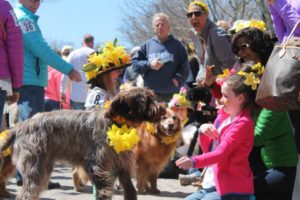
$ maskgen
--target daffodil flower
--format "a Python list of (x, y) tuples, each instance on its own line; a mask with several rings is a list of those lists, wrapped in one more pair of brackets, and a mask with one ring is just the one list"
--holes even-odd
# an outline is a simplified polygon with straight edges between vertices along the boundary
[(230, 72), (228, 68), (227, 68), (223, 70), (223, 74), (218, 75), (219, 78), (224, 78), (228, 77)]
[(123, 151), (130, 150), (138, 143), (139, 139), (139, 137), (135, 128), (128, 128), (125, 124), (120, 128), (114, 124), (113, 124), (111, 128), (108, 130), (107, 135), (107, 136), (109, 140), (109, 145), (113, 147), (116, 152), (119, 153)]
[(245, 85), (250, 86), (251, 86), (252, 90), (256, 90), (259, 83), (260, 83), (260, 79), (256, 77), (254, 73), (252, 72), (248, 73), (245, 73), (246, 80), (244, 82)]

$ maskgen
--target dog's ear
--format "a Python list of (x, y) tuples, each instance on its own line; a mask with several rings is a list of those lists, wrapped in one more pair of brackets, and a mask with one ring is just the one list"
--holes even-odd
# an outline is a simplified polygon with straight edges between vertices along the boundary
[(161, 109), (157, 102), (155, 101), (155, 97), (154, 93), (150, 90), (145, 88), (140, 88), (137, 87), (122, 91), (113, 98), (110, 106), (105, 113), (105, 117), (112, 119), (118, 116), (120, 116), (132, 122), (140, 123), (143, 121), (149, 121), (153, 122), (160, 118), (161, 113)]

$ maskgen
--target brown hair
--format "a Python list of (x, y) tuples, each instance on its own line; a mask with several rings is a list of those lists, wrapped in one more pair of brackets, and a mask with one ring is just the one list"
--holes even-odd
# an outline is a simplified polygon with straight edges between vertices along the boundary
[[(237, 73), (228, 77), (225, 81), (231, 88), (233, 92), (237, 95), (241, 94), (244, 96), (245, 100), (243, 104), (241, 105), (242, 109), (247, 108), (247, 107), (251, 110), (253, 118), (254, 117), (258, 116), (258, 115), (260, 111), (260, 107), (255, 103), (256, 93), (257, 90), (254, 90), (249, 86), (245, 84), (244, 84), (246, 77), (244, 76), (238, 75)], [(243, 66), (243, 68), (239, 71), (243, 71), (248, 73), (252, 71), (251, 67), (253, 67), (248, 63)]]

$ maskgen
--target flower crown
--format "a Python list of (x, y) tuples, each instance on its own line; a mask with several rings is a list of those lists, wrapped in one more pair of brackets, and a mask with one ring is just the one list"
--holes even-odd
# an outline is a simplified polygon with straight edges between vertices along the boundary
[(181, 88), (179, 93), (175, 93), (172, 98), (168, 104), (169, 107), (185, 107), (193, 109), (192, 108), (191, 102), (186, 98), (186, 88), (183, 87)]
[(256, 90), (260, 82), (260, 78), (258, 77), (261, 77), (264, 71), (264, 66), (261, 65), (261, 63), (256, 63), (258, 64), (254, 64), (251, 68), (251, 71), (249, 73), (244, 71), (239, 71), (237, 74), (246, 78), (244, 82), (245, 85), (250, 86), (252, 90)]
[(235, 24), (234, 25), (232, 29), (233, 30), (236, 32), (240, 31), (241, 29), (250, 27), (251, 28), (256, 28), (261, 30), (264, 31), (266, 30), (266, 26), (265, 22), (264, 22), (260, 20), (252, 19), (248, 21), (242, 21), (244, 20), (239, 21)]
[(209, 11), (208, 5), (203, 2), (199, 0), (196, 0), (192, 2), (189, 4), (189, 7), (193, 5), (196, 5), (202, 8), (202, 10), (206, 13), (210, 12)]
[(129, 54), (128, 54), (123, 46), (117, 46), (117, 44), (118, 40), (116, 39), (112, 42), (107, 42), (102, 49), (89, 55), (88, 59), (88, 63), (87, 63), (82, 67), (82, 71), (86, 72), (86, 76), (88, 80), (90, 80), (94, 78), (98, 75), (111, 71), (125, 67), (131, 62), (131, 58)]

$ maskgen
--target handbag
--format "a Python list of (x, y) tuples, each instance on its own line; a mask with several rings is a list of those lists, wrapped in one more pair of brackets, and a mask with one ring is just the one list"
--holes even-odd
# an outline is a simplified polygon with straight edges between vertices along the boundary
[(300, 37), (294, 37), (294, 32), (300, 23), (300, 19), (296, 24), (288, 38), (283, 44), (276, 43), (273, 50), (266, 65), (264, 73), (261, 79), (260, 84), (257, 91), (256, 98), (256, 103), (261, 106), (270, 110), (277, 111), (300, 110)]

